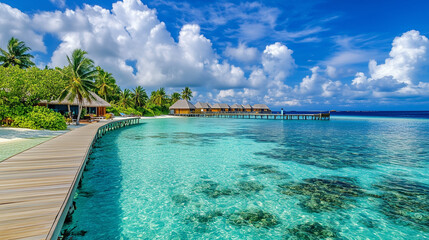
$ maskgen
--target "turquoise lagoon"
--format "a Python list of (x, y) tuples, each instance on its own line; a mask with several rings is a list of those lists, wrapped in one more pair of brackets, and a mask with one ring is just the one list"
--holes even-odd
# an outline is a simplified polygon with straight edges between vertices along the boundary
[(79, 239), (429, 239), (429, 120), (384, 118), (335, 117), (329, 121), (299, 121), (189, 118), (165, 119), (146, 119), (139, 125), (110, 132), (98, 141), (90, 157), (82, 182), (75, 199), (77, 209), (62, 228), (68, 238)]

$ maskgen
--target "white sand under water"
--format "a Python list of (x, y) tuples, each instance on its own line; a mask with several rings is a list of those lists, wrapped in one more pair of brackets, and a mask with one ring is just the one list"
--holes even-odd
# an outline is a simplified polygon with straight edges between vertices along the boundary
[(36, 130), (21, 128), (12, 128), (0, 127), (0, 161), (1, 161), (30, 148), (48, 140), (56, 136), (66, 133), (69, 130), (59, 131), (40, 130)]

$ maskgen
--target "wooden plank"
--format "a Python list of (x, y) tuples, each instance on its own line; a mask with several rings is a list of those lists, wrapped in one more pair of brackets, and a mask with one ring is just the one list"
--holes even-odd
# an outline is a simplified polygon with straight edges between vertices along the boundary
[[(134, 118), (116, 121), (94, 123), (73, 130), (27, 150), (0, 163), (0, 239), (49, 239), (56, 236), (57, 229), (62, 226), (60, 220), (64, 215), (64, 210), (68, 210), (68, 204), (81, 174), (90, 148), (100, 128), (112, 124), (118, 125), (114, 127), (109, 127), (109, 130), (138, 123)], [(126, 124), (118, 124), (118, 122), (129, 122)]]

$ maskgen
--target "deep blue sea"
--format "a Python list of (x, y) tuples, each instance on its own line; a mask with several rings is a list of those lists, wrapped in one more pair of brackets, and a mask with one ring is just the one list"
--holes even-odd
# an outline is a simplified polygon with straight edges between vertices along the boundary
[(77, 209), (63, 228), (67, 235), (66, 239), (417, 239), (429, 239), (429, 120), (422, 118), (375, 116), (349, 116), (333, 114), (330, 121), (195, 118), (153, 119), (141, 120), (142, 124), (110, 132), (98, 141), (90, 158), (80, 187), (75, 198)]
[[(367, 117), (378, 117), (401, 118), (416, 118), (429, 119), (429, 111), (334, 111), (336, 112), (331, 112), (331, 116), (346, 116)], [(322, 113), (326, 113), (330, 111), (284, 111), (285, 114), (303, 114)], [(279, 111), (273, 111), (274, 114), (278, 114), (281, 112)]]

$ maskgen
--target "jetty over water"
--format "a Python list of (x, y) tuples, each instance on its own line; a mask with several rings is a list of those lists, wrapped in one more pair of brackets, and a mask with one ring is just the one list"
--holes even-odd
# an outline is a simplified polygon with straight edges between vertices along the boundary
[(76, 129), (45, 142), (19, 154), (0, 162), (0, 239), (57, 239), (59, 235), (65, 218), (72, 204), (75, 191), (80, 180), (92, 147), (96, 140), (108, 131), (139, 123), (139, 118), (124, 119), (90, 124)]
[(305, 114), (268, 114), (246, 113), (247, 112), (233, 113), (227, 112), (223, 113), (213, 112), (208, 113), (199, 113), (177, 114), (171, 114), (175, 116), (195, 117), (199, 117), (226, 118), (250, 119), (261, 119), (282, 120), (330, 120), (330, 113)]

